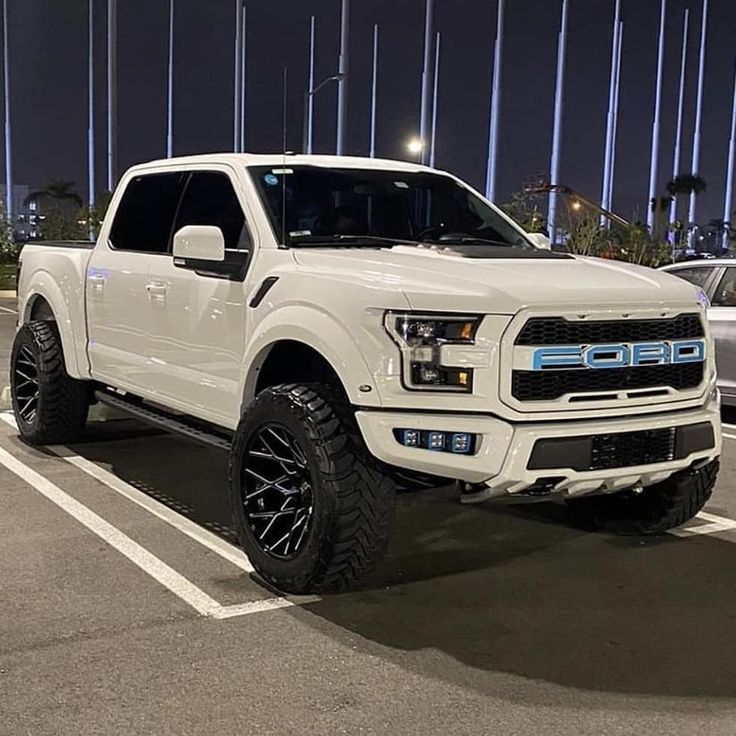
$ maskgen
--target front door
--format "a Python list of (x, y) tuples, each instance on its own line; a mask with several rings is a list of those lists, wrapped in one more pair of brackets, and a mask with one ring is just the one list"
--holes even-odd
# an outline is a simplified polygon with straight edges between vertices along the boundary
[[(241, 399), (239, 391), (246, 340), (246, 291), (242, 280), (235, 280), (177, 267), (172, 256), (156, 260), (149, 272), (149, 286), (158, 290), (158, 298), (153, 302), (148, 351), (152, 362), (162, 368), (152, 380), (154, 390), (169, 404), (213, 422), (235, 427), (239, 417)], [(243, 208), (236, 191), (236, 185), (225, 167), (218, 170), (193, 170), (189, 172), (172, 233), (187, 225), (207, 225), (220, 227), (224, 235), (226, 250), (240, 252), (244, 261), (249, 257), (251, 244)]]

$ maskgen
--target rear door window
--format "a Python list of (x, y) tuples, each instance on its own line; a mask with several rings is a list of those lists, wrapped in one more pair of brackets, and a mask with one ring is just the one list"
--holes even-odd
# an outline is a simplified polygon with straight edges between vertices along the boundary
[(133, 178), (127, 185), (117, 209), (110, 233), (110, 242), (115, 249), (148, 253), (164, 254), (170, 252), (170, 239), (173, 223), (186, 179), (186, 172), (173, 172), (140, 175)]

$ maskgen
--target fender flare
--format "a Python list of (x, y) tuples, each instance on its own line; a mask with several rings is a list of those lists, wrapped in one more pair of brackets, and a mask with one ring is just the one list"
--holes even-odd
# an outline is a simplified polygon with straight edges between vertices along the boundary
[[(286, 340), (300, 342), (318, 352), (331, 366), (340, 380), (351, 403), (358, 405), (376, 407), (381, 405), (378, 387), (365, 359), (358, 349), (355, 339), (344, 326), (328, 313), (300, 305), (289, 305), (276, 310), (263, 319), (258, 326), (253, 339), (247, 346), (244, 359), (245, 375), (242, 388), (243, 406), (247, 406), (253, 400), (259, 373), (273, 347), (278, 343)], [(359, 386), (371, 386), (371, 391), (360, 391)]]
[[(33, 274), (33, 279), (27, 290), (22, 303), (18, 305), (19, 324), (24, 324), (30, 320), (32, 307), (38, 297), (43, 298), (49, 305), (53, 313), (60, 335), (64, 357), (66, 371), (72, 378), (83, 379), (89, 378), (89, 369), (86, 357), (86, 334), (78, 335), (79, 329), (76, 325), (69, 308), (60, 288), (50, 274), (44, 271), (39, 271)], [(79, 317), (82, 321), (82, 326), (86, 331), (84, 308), (82, 304)], [(81, 345), (82, 355), (79, 354)]]

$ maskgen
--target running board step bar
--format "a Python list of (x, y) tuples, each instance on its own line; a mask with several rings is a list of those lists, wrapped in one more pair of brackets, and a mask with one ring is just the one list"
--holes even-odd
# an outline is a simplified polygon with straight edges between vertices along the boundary
[(205, 445), (229, 452), (231, 448), (231, 440), (226, 435), (227, 430), (207, 429), (207, 423), (199, 420), (189, 420), (185, 417), (172, 414), (160, 409), (102, 390), (96, 390), (94, 396), (101, 403), (121, 411), (139, 420)]

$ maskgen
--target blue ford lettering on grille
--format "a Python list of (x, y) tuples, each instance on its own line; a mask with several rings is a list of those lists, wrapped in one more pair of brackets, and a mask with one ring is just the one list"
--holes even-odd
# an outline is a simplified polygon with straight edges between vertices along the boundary
[(532, 370), (575, 368), (584, 368), (597, 369), (635, 367), (651, 365), (680, 364), (703, 362), (706, 356), (706, 343), (703, 338), (677, 341), (561, 346), (538, 348), (532, 352)]

